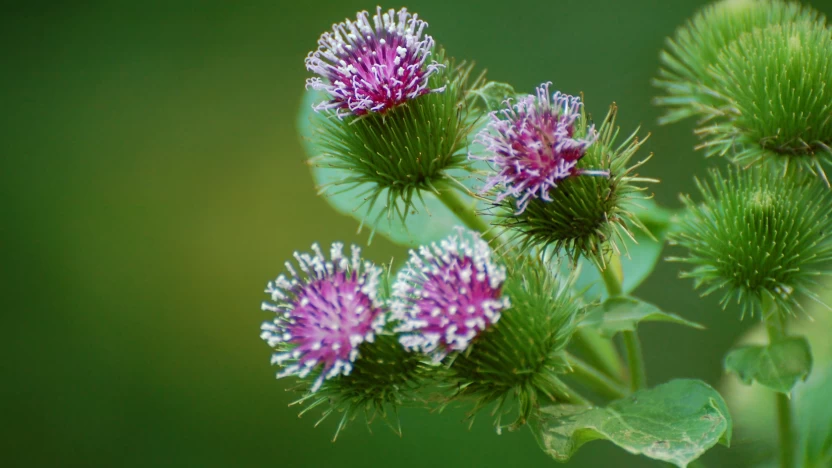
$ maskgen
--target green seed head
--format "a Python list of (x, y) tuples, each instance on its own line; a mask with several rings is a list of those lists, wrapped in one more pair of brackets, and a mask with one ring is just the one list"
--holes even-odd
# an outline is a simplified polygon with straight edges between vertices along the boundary
[(682, 197), (688, 211), (684, 218), (679, 232), (673, 235), (673, 242), (687, 249), (687, 256), (673, 259), (693, 266), (681, 276), (693, 278), (697, 288), (704, 287), (704, 296), (720, 289), (723, 293), (722, 303), (724, 307), (734, 298), (741, 307), (743, 315), (762, 311), (763, 300), (772, 302), (780, 312), (787, 313), (800, 307), (797, 299), (800, 294), (817, 299), (812, 291), (817, 277), (827, 273), (832, 255), (832, 196), (826, 188), (815, 179), (793, 176), (784, 178), (781, 174), (765, 168), (743, 170), (734, 168), (723, 174), (715, 171), (710, 174), (710, 182), (696, 181), (704, 201), (697, 205), (688, 197)]
[(573, 396), (558, 377), (568, 369), (563, 353), (579, 319), (580, 303), (569, 294), (571, 281), (558, 279), (544, 263), (536, 259), (521, 257), (508, 260), (507, 278), (502, 293), (511, 298), (511, 307), (503, 311), (500, 320), (482, 333), (464, 353), (455, 356), (449, 368), (453, 383), (451, 387), (455, 392), (452, 399), (473, 399), (475, 406), (470, 414), (472, 418), (477, 411), (495, 402), (496, 428), (501, 429), (501, 417), (516, 405), (519, 413), (517, 418), (508, 428), (512, 430), (522, 426), (528, 419), (533, 409), (542, 404), (549, 404), (559, 401), (572, 401)]
[(779, 0), (724, 0), (706, 6), (684, 25), (677, 30), (673, 38), (667, 40), (666, 49), (660, 56), (662, 67), (654, 84), (665, 92), (664, 96), (658, 97), (655, 102), (659, 105), (668, 107), (667, 113), (660, 119), (660, 123), (670, 123), (695, 115), (700, 115), (722, 102), (714, 92), (714, 79), (708, 68), (717, 63), (720, 52), (728, 45), (745, 33), (774, 24), (788, 24), (792, 22), (813, 22), (819, 20), (820, 14), (814, 10), (796, 3)]
[[(638, 194), (646, 189), (635, 184), (656, 181), (639, 177), (633, 172), (651, 157), (630, 165), (631, 160), (647, 138), (641, 140), (636, 136), (638, 129), (621, 142), (617, 142), (620, 130), (615, 124), (617, 107), (613, 105), (600, 128), (597, 141), (589, 147), (585, 155), (578, 163), (577, 169), (598, 173), (607, 172), (608, 176), (577, 175), (564, 180), (548, 192), (551, 201), (540, 199), (531, 200), (524, 211), (518, 214), (511, 199), (502, 202), (495, 211), (497, 224), (501, 225), (520, 245), (522, 249), (537, 247), (543, 249), (552, 248), (558, 251), (565, 251), (575, 262), (581, 255), (598, 264), (604, 264), (607, 256), (613, 251), (617, 252), (624, 236), (631, 236), (630, 227), (634, 226), (644, 229), (641, 223), (629, 210), (628, 206), (633, 200), (644, 198)], [(585, 135), (589, 124), (586, 114), (582, 113), (575, 125), (575, 135)]]
[(379, 416), (399, 435), (402, 435), (397, 413), (398, 407), (416, 401), (415, 394), (430, 371), (418, 355), (406, 351), (400, 344), (396, 335), (387, 333), (376, 337), (374, 342), (365, 342), (359, 347), (360, 357), (353, 364), (353, 368), (350, 374), (327, 380), (317, 392), (308, 394), (296, 402), (306, 405), (301, 415), (323, 404), (324, 409), (319, 422), (334, 413), (342, 414), (334, 438), (351, 422), (363, 413), (368, 424)]
[(739, 164), (746, 166), (760, 162), (773, 164), (784, 169), (795, 166), (826, 178), (822, 164), (832, 164), (832, 45), (832, 31), (820, 22), (803, 22), (784, 25), (775, 25), (745, 34), (723, 51), (718, 61), (712, 68), (715, 89), (725, 98), (724, 103), (710, 114), (717, 122), (698, 131), (706, 141), (703, 145), (709, 154), (727, 155)]
[(430, 89), (443, 91), (430, 92), (382, 112), (372, 112), (362, 115), (339, 116), (334, 113), (319, 113), (313, 116), (314, 138), (323, 152), (311, 164), (344, 170), (350, 175), (324, 189), (339, 191), (361, 186), (366, 189), (365, 202), (370, 208), (380, 200), (386, 204), (388, 213), (395, 213), (404, 218), (419, 198), (420, 191), (427, 190), (436, 191), (436, 186), (450, 180), (449, 170), (464, 167), (467, 160), (465, 150), (475, 119), (469, 116), (465, 98), (469, 85), (470, 65), (455, 65), (439, 48), (434, 58), (444, 66), (429, 77)]

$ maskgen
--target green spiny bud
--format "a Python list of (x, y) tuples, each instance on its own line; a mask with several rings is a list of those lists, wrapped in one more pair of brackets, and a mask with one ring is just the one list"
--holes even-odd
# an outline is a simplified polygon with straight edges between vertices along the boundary
[(564, 356), (564, 351), (579, 319), (580, 303), (569, 294), (571, 282), (557, 279), (552, 271), (539, 260), (523, 257), (508, 260), (506, 281), (503, 286), (503, 295), (511, 298), (511, 307), (502, 312), (499, 322), (490, 326), (463, 352), (451, 356), (449, 369), (454, 394), (450, 401), (461, 399), (473, 399), (475, 406), (470, 415), (495, 402), (496, 426), (500, 431), (502, 414), (509, 411), (514, 403), (518, 408), (518, 417), (508, 428), (512, 430), (522, 426), (529, 418), (532, 411), (541, 405), (560, 401), (575, 402), (577, 396), (562, 383), (559, 376), (567, 372), (569, 368)]
[[(638, 129), (618, 144), (619, 129), (616, 125), (617, 106), (612, 105), (597, 134), (597, 138), (576, 165), (576, 174), (589, 173), (596, 176), (572, 176), (562, 180), (547, 192), (547, 198), (532, 198), (522, 212), (517, 213), (512, 200), (504, 201), (495, 208), (496, 221), (525, 249), (535, 247), (564, 250), (575, 262), (581, 255), (602, 266), (612, 251), (617, 252), (625, 235), (631, 237), (630, 226), (644, 229), (641, 223), (630, 211), (633, 201), (643, 197), (638, 194), (645, 189), (635, 184), (656, 181), (639, 177), (633, 172), (651, 157), (630, 165), (631, 160), (646, 139), (641, 140), (636, 136)], [(578, 138), (595, 131), (582, 109), (579, 118), (575, 120), (573, 134)]]
[(656, 104), (670, 108), (659, 123), (670, 123), (705, 112), (709, 109), (720, 104), (721, 99), (713, 92), (715, 81), (708, 67), (718, 63), (719, 53), (729, 44), (745, 33), (774, 24), (787, 24), (793, 22), (811, 22), (818, 21), (820, 14), (814, 10), (796, 3), (779, 0), (724, 0), (706, 6), (684, 25), (677, 30), (673, 38), (667, 40), (667, 49), (661, 53), (662, 67), (654, 84), (665, 91), (666, 95), (655, 99)]
[(812, 291), (817, 277), (828, 272), (828, 265), (832, 258), (832, 194), (816, 180), (793, 176), (784, 178), (781, 174), (765, 168), (744, 169), (732, 168), (724, 175), (716, 171), (710, 173), (710, 182), (696, 181), (704, 201), (697, 205), (688, 197), (682, 197), (688, 211), (678, 232), (671, 239), (689, 251), (686, 257), (669, 259), (690, 264), (694, 268), (681, 274), (694, 279), (696, 288), (704, 287), (703, 296), (719, 290), (725, 291), (721, 301), (724, 308), (734, 298), (740, 306), (743, 314), (762, 312), (763, 299), (774, 303), (780, 312), (787, 313), (801, 306), (796, 299), (801, 294), (820, 301)]
[(702, 146), (706, 147), (709, 154), (727, 155), (739, 164), (745, 166), (761, 162), (776, 164), (785, 170), (794, 165), (819, 175), (829, 184), (821, 163), (832, 164), (832, 55), (832, 32), (821, 22), (802, 22), (785, 25), (775, 25), (746, 34), (725, 49), (712, 69), (715, 88), (726, 99), (725, 104), (711, 112), (718, 123), (698, 130), (706, 141)]

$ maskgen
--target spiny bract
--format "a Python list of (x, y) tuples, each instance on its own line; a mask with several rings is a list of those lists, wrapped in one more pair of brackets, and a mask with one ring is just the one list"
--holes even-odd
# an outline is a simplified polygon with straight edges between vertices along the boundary
[(681, 276), (695, 279), (696, 288), (704, 287), (704, 296), (721, 289), (724, 293), (721, 301), (724, 307), (734, 298), (742, 308), (742, 314), (761, 312), (763, 300), (774, 302), (780, 312), (788, 313), (800, 307), (797, 298), (801, 294), (817, 300), (812, 290), (819, 275), (828, 274), (832, 253), (832, 194), (815, 179), (794, 176), (786, 177), (767, 168), (740, 169), (732, 167), (724, 175), (714, 170), (710, 175), (710, 182), (696, 180), (704, 202), (695, 204), (690, 197), (682, 197), (689, 213), (682, 220), (680, 231), (672, 236), (673, 242), (687, 249), (687, 256), (670, 258), (694, 266)]
[(770, 163), (783, 168), (784, 172), (792, 165), (819, 175), (829, 184), (821, 163), (832, 164), (832, 61), (832, 32), (821, 22), (804, 22), (785, 25), (776, 25), (745, 34), (725, 50), (712, 68), (716, 88), (726, 101), (711, 113), (717, 122), (698, 131), (706, 141), (703, 145), (708, 153), (728, 156), (744, 167), (761, 162)]
[(719, 96), (714, 93), (714, 79), (708, 67), (719, 62), (718, 56), (724, 48), (745, 33), (774, 24), (787, 24), (793, 22), (815, 22), (820, 16), (819, 12), (798, 3), (779, 0), (724, 0), (706, 6), (684, 25), (679, 28), (672, 39), (668, 38), (665, 51), (660, 54), (662, 67), (654, 84), (665, 91), (666, 95), (656, 98), (655, 103), (669, 108), (666, 114), (660, 119), (660, 123), (669, 123), (702, 113), (721, 102)]

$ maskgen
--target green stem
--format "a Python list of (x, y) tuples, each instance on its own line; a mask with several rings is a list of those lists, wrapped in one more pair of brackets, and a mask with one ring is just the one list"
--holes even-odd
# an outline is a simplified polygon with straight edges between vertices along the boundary
[(447, 186), (439, 188), (437, 196), (442, 203), (452, 212), (470, 229), (479, 232), (486, 241), (490, 241), (494, 239), (494, 233), (490, 226), (486, 223), (477, 215), (472, 203), (468, 203), (460, 197), (456, 189)]
[(633, 331), (624, 331), (622, 334), (627, 354), (628, 365), (630, 370), (631, 388), (634, 391), (646, 388), (647, 384), (646, 379), (646, 374), (640, 340), (635, 330)]
[(602, 269), (600, 265), (597, 265), (599, 271), (605, 284), (609, 297), (621, 296), (623, 293), (623, 276), (620, 257), (614, 254), (604, 269)]
[(623, 380), (625, 373), (623, 362), (611, 340), (603, 337), (595, 330), (588, 328), (580, 328), (576, 330), (574, 339), (578, 348), (586, 354), (584, 357), (593, 365), (598, 368), (610, 377), (619, 381)]
[[(647, 384), (643, 355), (640, 340), (636, 330), (622, 332), (630, 375), (631, 389), (634, 391), (645, 388)], [(609, 297), (621, 296), (623, 293), (622, 277), (620, 259), (617, 255), (613, 255), (610, 261), (605, 268), (598, 267), (607, 289)]]
[[(778, 420), (780, 447), (780, 464), (781, 468), (790, 468), (794, 467), (795, 455), (795, 446), (794, 442), (795, 438), (793, 430), (793, 417), (789, 395), (780, 392), (776, 392), (776, 404)], [(764, 309), (766, 312), (765, 321), (770, 343), (774, 343), (782, 340), (787, 337), (785, 323), (781, 314), (777, 311), (774, 302), (766, 299), (764, 302), (770, 302)]]
[(613, 400), (623, 398), (629, 394), (629, 390), (603, 373), (571, 354), (567, 353), (566, 356), (568, 362), (573, 371), (573, 377), (578, 381), (595, 391), (600, 395)]

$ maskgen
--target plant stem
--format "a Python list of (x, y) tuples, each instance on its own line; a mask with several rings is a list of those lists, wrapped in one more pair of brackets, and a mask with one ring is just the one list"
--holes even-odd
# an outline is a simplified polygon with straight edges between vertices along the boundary
[(593, 365), (598, 368), (608, 376), (620, 382), (623, 380), (625, 373), (623, 362), (612, 342), (608, 339), (603, 337), (595, 330), (588, 328), (579, 328), (576, 332), (574, 338), (577, 346), (586, 354), (585, 358)]
[(600, 265), (597, 266), (600, 273), (605, 284), (609, 297), (615, 297), (623, 294), (623, 282), (620, 259), (618, 255), (614, 254), (604, 269), (602, 269)]
[[(646, 374), (640, 340), (636, 330), (631, 331), (623, 331), (622, 336), (624, 341), (630, 375), (631, 389), (635, 391), (646, 387)], [(623, 290), (620, 263), (620, 258), (614, 254), (610, 261), (605, 268), (598, 267), (607, 289), (609, 297), (615, 297), (623, 294)]]
[[(794, 468), (795, 454), (793, 423), (793, 417), (789, 395), (779, 392), (775, 392), (780, 444), (780, 464), (781, 468)], [(785, 322), (772, 301), (764, 301), (772, 303), (765, 307), (766, 312), (765, 321), (770, 343), (774, 343), (780, 341), (786, 337)]]
[(603, 373), (571, 354), (567, 353), (566, 356), (568, 362), (573, 371), (573, 377), (578, 381), (584, 384), (602, 396), (614, 400), (622, 398), (629, 394), (629, 390)]
[(631, 388), (634, 391), (646, 388), (646, 372), (644, 366), (643, 355), (640, 340), (636, 331), (624, 331), (622, 334), (624, 341), (627, 354), (628, 365), (630, 370)]
[(490, 241), (494, 239), (494, 234), (489, 225), (482, 220), (476, 213), (471, 203), (468, 203), (460, 197), (456, 190), (448, 186), (439, 188), (437, 195), (440, 201), (452, 212), (470, 229), (479, 232), (486, 241)]

